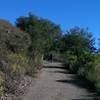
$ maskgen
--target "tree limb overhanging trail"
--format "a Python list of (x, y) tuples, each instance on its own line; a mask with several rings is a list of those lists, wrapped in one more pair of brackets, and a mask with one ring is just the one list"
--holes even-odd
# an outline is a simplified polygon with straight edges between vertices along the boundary
[(39, 75), (35, 80), (35, 83), (33, 82), (28, 92), (24, 95), (23, 100), (100, 100), (100, 97), (94, 92), (93, 91), (91, 92), (87, 89), (88, 87), (85, 81), (79, 79), (75, 74), (71, 74), (67, 71), (64, 68), (63, 64), (58, 62), (51, 62), (53, 63), (47, 62), (45, 60), (44, 65), (44, 67)]

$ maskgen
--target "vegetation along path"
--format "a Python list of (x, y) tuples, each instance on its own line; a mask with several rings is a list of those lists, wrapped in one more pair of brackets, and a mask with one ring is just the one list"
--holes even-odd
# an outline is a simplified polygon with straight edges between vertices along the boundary
[(44, 67), (41, 71), (41, 72), (35, 80), (36, 81), (32, 83), (32, 85), (27, 93), (24, 97), (23, 100), (100, 100), (99, 96), (94, 92), (89, 90), (87, 85), (85, 81), (79, 79), (75, 74), (71, 74), (67, 71), (64, 68), (63, 64), (58, 62), (51, 62), (53, 63), (48, 62), (44, 62)]

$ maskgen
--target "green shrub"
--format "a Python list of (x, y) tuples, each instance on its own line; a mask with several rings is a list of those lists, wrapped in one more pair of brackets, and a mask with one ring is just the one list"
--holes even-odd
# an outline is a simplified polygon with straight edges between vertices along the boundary
[(19, 75), (24, 75), (26, 71), (26, 69), (28, 66), (28, 59), (25, 55), (19, 54), (15, 54), (13, 53), (8, 56), (8, 57), (10, 64), (9, 68), (10, 66), (9, 70), (10, 68), (10, 73), (14, 75), (14, 76), (18, 75), (21, 76)]
[(41, 69), (41, 68), (43, 64), (42, 65), (43, 61), (43, 55), (41, 54), (37, 54), (34, 58), (30, 58), (28, 61), (28, 65), (30, 65), (26, 68), (27, 70), (26, 74), (31, 75), (29, 76), (34, 76), (34, 72), (35, 74), (37, 70)]
[(70, 71), (76, 73), (78, 69), (77, 62), (77, 56), (73, 55), (69, 55), (68, 57), (67, 55), (68, 63), (68, 67)]
[(4, 73), (0, 72), (0, 95), (1, 97), (4, 93), (4, 80), (5, 82), (4, 77)]
[(100, 73), (100, 57), (98, 56), (95, 57), (95, 62), (93, 67), (87, 71), (86, 77), (89, 81), (93, 83), (95, 88), (96, 88), (96, 90), (100, 92), (100, 75), (99, 77)]
[(21, 78), (25, 75), (29, 65), (29, 61), (28, 52), (29, 54), (28, 48), (30, 47), (31, 41), (30, 37), (28, 33), (24, 32), (13, 26), (7, 21), (3, 20), (0, 20), (0, 73), (4, 73), (3, 74), (3, 76), (0, 74), (0, 95), (4, 93), (2, 92), (7, 92), (14, 93), (17, 88), (18, 88), (18, 84), (20, 84), (20, 82)]

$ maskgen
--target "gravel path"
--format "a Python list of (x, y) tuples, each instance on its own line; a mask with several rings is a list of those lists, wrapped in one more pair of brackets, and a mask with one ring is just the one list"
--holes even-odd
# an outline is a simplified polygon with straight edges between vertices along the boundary
[(100, 100), (100, 99), (95, 92), (91, 92), (87, 89), (88, 87), (86, 83), (82, 80), (80, 80), (77, 76), (73, 74), (68, 74), (70, 73), (66, 71), (61, 63), (57, 62), (54, 63), (44, 62), (44, 67), (41, 71), (37, 78), (36, 77), (35, 82), (33, 82), (29, 90), (25, 95), (23, 99), (24, 100)]

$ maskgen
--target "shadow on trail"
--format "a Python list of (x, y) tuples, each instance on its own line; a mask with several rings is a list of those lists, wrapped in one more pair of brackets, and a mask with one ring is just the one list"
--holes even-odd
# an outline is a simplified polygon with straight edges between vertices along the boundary
[(67, 68), (60, 66), (46, 66), (43, 68), (50, 68), (59, 69), (57, 71), (53, 71), (53, 73), (57, 73), (66, 74), (66, 77), (67, 75), (68, 79), (67, 78), (62, 80), (56, 80), (56, 82), (59, 82), (67, 85), (68, 84), (69, 84), (78, 88), (85, 89), (89, 92), (88, 93), (87, 95), (81, 95), (79, 96), (81, 97), (77, 98), (71, 100), (100, 100), (100, 96), (95, 90), (91, 88), (90, 83), (86, 81), (86, 80), (79, 77), (75, 74), (70, 74), (70, 72), (65, 69)]
[(56, 82), (60, 82), (67, 85), (67, 84), (71, 84), (72, 86), (76, 86), (78, 88), (85, 89), (90, 93), (87, 95), (80, 95), (80, 98), (74, 99), (71, 100), (100, 100), (100, 97), (98, 93), (90, 87), (88, 82), (79, 78), (80, 77), (74, 76), (69, 77), (72, 79), (66, 80), (67, 79), (63, 80), (56, 80)]
[(62, 67), (58, 66), (44, 66), (44, 68), (50, 68), (61, 69), (65, 69), (66, 71), (66, 68), (61, 66)]

